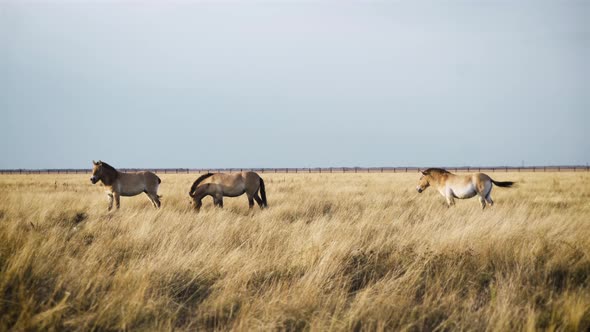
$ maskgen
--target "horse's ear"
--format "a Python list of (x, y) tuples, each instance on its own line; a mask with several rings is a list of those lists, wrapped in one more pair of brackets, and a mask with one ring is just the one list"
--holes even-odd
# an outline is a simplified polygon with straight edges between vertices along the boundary
[(98, 165), (98, 163), (93, 160), (92, 161), (93, 165)]
[(102, 161), (100, 159), (97, 164), (97, 165), (102, 164)]
[(420, 172), (424, 175), (428, 175), (429, 174), (425, 171), (422, 171)]

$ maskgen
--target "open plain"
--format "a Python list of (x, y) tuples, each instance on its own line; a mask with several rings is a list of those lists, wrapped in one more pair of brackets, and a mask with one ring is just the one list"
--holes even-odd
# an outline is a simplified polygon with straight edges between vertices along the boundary
[(197, 174), (174, 175), (161, 174), (162, 209), (154, 209), (146, 196), (122, 197), (120, 210), (109, 213), (103, 187), (89, 183), (89, 175), (0, 175), (0, 330), (309, 330), (410, 330), (544, 330), (587, 331), (590, 326), (590, 173), (488, 173), (494, 180), (518, 182), (514, 188), (493, 188), (494, 206), (482, 211), (478, 199), (458, 200), (454, 208), (446, 208), (443, 197), (431, 188), (419, 195), (415, 189), (420, 174), (261, 174), (266, 183), (269, 209), (249, 211), (246, 197), (226, 198), (224, 209), (215, 208), (208, 197), (199, 215), (190, 208), (188, 191)]

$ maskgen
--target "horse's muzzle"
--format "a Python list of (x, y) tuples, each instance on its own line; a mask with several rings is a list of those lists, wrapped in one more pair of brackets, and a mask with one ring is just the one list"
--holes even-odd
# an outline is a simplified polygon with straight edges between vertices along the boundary
[(99, 180), (97, 178), (93, 176), (93, 177), (90, 178), (90, 180), (92, 183), (93, 184), (97, 184), (95, 183)]
[(421, 193), (423, 190), (423, 189), (418, 187), (418, 188), (415, 189), (419, 192), (417, 193)]

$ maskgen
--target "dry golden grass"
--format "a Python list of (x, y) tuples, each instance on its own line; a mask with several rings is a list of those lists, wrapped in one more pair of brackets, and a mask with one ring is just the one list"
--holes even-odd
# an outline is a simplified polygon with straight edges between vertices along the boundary
[(121, 200), (121, 210), (109, 214), (103, 188), (89, 184), (88, 175), (0, 175), (0, 330), (212, 330), (510, 330), (586, 330), (590, 328), (590, 173), (493, 173), (494, 180), (518, 180), (516, 189), (493, 188), (495, 206), (482, 212), (478, 200), (458, 200), (455, 208), (447, 209), (441, 196), (431, 189), (420, 195), (414, 190), (418, 174), (264, 174), (270, 209), (248, 211), (246, 197), (226, 198), (224, 210), (214, 209), (209, 197), (200, 214), (193, 213), (188, 203), (188, 189), (197, 175), (162, 175), (163, 208), (157, 212), (144, 195)]

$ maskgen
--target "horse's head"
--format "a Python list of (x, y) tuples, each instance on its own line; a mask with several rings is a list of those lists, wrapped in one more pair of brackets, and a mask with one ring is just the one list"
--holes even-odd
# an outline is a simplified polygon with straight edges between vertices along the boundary
[(417, 185), (416, 190), (420, 193), (430, 186), (430, 177), (431, 177), (428, 171), (421, 171), (422, 175), (419, 180), (418, 187)]
[(103, 165), (102, 161), (98, 160), (100, 161), (96, 162), (93, 159), (93, 163), (92, 176), (90, 179), (90, 181), (94, 184), (96, 184), (101, 178), (103, 174)]

